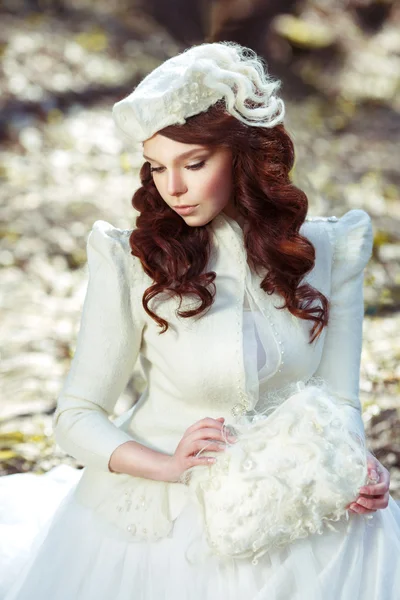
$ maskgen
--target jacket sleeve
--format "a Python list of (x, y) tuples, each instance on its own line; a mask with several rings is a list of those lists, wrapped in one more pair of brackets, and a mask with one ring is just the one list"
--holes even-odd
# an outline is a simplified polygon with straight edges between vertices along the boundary
[(362, 342), (362, 331), (364, 315), (364, 297), (363, 292), (364, 270), (372, 254), (373, 238), (371, 219), (364, 210), (354, 209), (349, 211), (336, 221), (328, 221), (326, 224), (333, 251), (331, 281), (330, 314), (321, 361), (314, 375), (323, 378), (343, 403), (343, 410), (347, 412), (348, 429), (365, 441), (365, 432), (361, 414), (362, 410), (359, 398), (359, 384)]
[(139, 316), (134, 313), (133, 291), (138, 280), (140, 264), (129, 254), (129, 236), (127, 232), (116, 228), (105, 221), (95, 221), (87, 241), (87, 258), (89, 277), (75, 352), (70, 369), (58, 398), (53, 420), (55, 440), (63, 450), (77, 459), (81, 464), (109, 471), (109, 461), (112, 453), (121, 444), (133, 439), (109, 420), (119, 396), (124, 390), (128, 382), (139, 354), (143, 325)]

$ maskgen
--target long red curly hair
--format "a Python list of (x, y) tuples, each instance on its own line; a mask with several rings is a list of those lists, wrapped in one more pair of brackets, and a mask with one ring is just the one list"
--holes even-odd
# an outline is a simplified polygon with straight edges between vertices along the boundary
[[(279, 309), (287, 309), (296, 317), (315, 322), (310, 331), (310, 344), (318, 337), (328, 322), (329, 300), (309, 284), (299, 282), (315, 265), (315, 249), (312, 243), (298, 232), (308, 212), (308, 197), (289, 180), (295, 157), (293, 142), (282, 124), (267, 128), (246, 125), (225, 111), (223, 101), (219, 101), (206, 111), (191, 117), (182, 125), (169, 126), (157, 132), (168, 138), (183, 143), (204, 145), (210, 147), (228, 147), (232, 150), (233, 201), (239, 212), (248, 222), (248, 230), (243, 237), (249, 266), (257, 272), (259, 266), (269, 270), (259, 286), (268, 294), (279, 293), (285, 301)], [(198, 296), (200, 303), (196, 309), (178, 312), (179, 316), (189, 318), (204, 312), (212, 305), (216, 290), (214, 282), (217, 275), (214, 271), (205, 272), (211, 254), (211, 240), (206, 225), (191, 227), (162, 199), (153, 181), (149, 163), (145, 161), (140, 171), (141, 187), (133, 194), (132, 205), (140, 213), (130, 237), (131, 254), (139, 258), (145, 271), (155, 282), (144, 292), (142, 303), (145, 310), (159, 325), (164, 333), (168, 328), (168, 323), (149, 308), (149, 301), (159, 293), (167, 292), (182, 299), (186, 293)]]

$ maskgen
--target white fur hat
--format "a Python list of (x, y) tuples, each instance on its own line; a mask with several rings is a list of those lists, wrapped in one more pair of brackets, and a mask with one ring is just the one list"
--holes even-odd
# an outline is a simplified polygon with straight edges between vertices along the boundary
[(185, 123), (187, 118), (206, 110), (220, 99), (224, 98), (227, 112), (249, 126), (272, 127), (283, 121), (285, 110), (283, 101), (275, 94), (282, 82), (272, 79), (267, 73), (262, 59), (251, 49), (232, 42), (219, 42), (196, 45), (167, 60), (147, 75), (138, 85), (130, 95), (113, 105), (113, 117), (118, 129), (131, 140), (142, 142), (151, 137), (166, 126)]

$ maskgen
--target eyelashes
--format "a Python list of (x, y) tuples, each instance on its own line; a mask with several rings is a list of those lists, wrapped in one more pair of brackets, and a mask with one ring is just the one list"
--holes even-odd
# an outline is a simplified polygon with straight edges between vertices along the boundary
[[(185, 168), (192, 170), (198, 170), (202, 168), (205, 165), (206, 161), (202, 161), (196, 164), (192, 165), (191, 165)], [(150, 167), (150, 173), (157, 172), (155, 173), (161, 172), (164, 168), (165, 167), (154, 168)]]
[(202, 161), (198, 163), (197, 164), (188, 166), (187, 168), (193, 170), (197, 170), (201, 168), (205, 165), (205, 161)]

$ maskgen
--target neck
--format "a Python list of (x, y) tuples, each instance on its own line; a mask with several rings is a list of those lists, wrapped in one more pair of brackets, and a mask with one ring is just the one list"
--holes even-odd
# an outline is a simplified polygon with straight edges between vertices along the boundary
[(241, 228), (243, 231), (246, 221), (245, 219), (236, 209), (232, 210), (231, 207), (226, 207), (224, 211), (223, 212), (229, 217), (235, 220)]
[(245, 218), (241, 215), (240, 215), (234, 219), (238, 222), (238, 223), (243, 230), (246, 222)]

